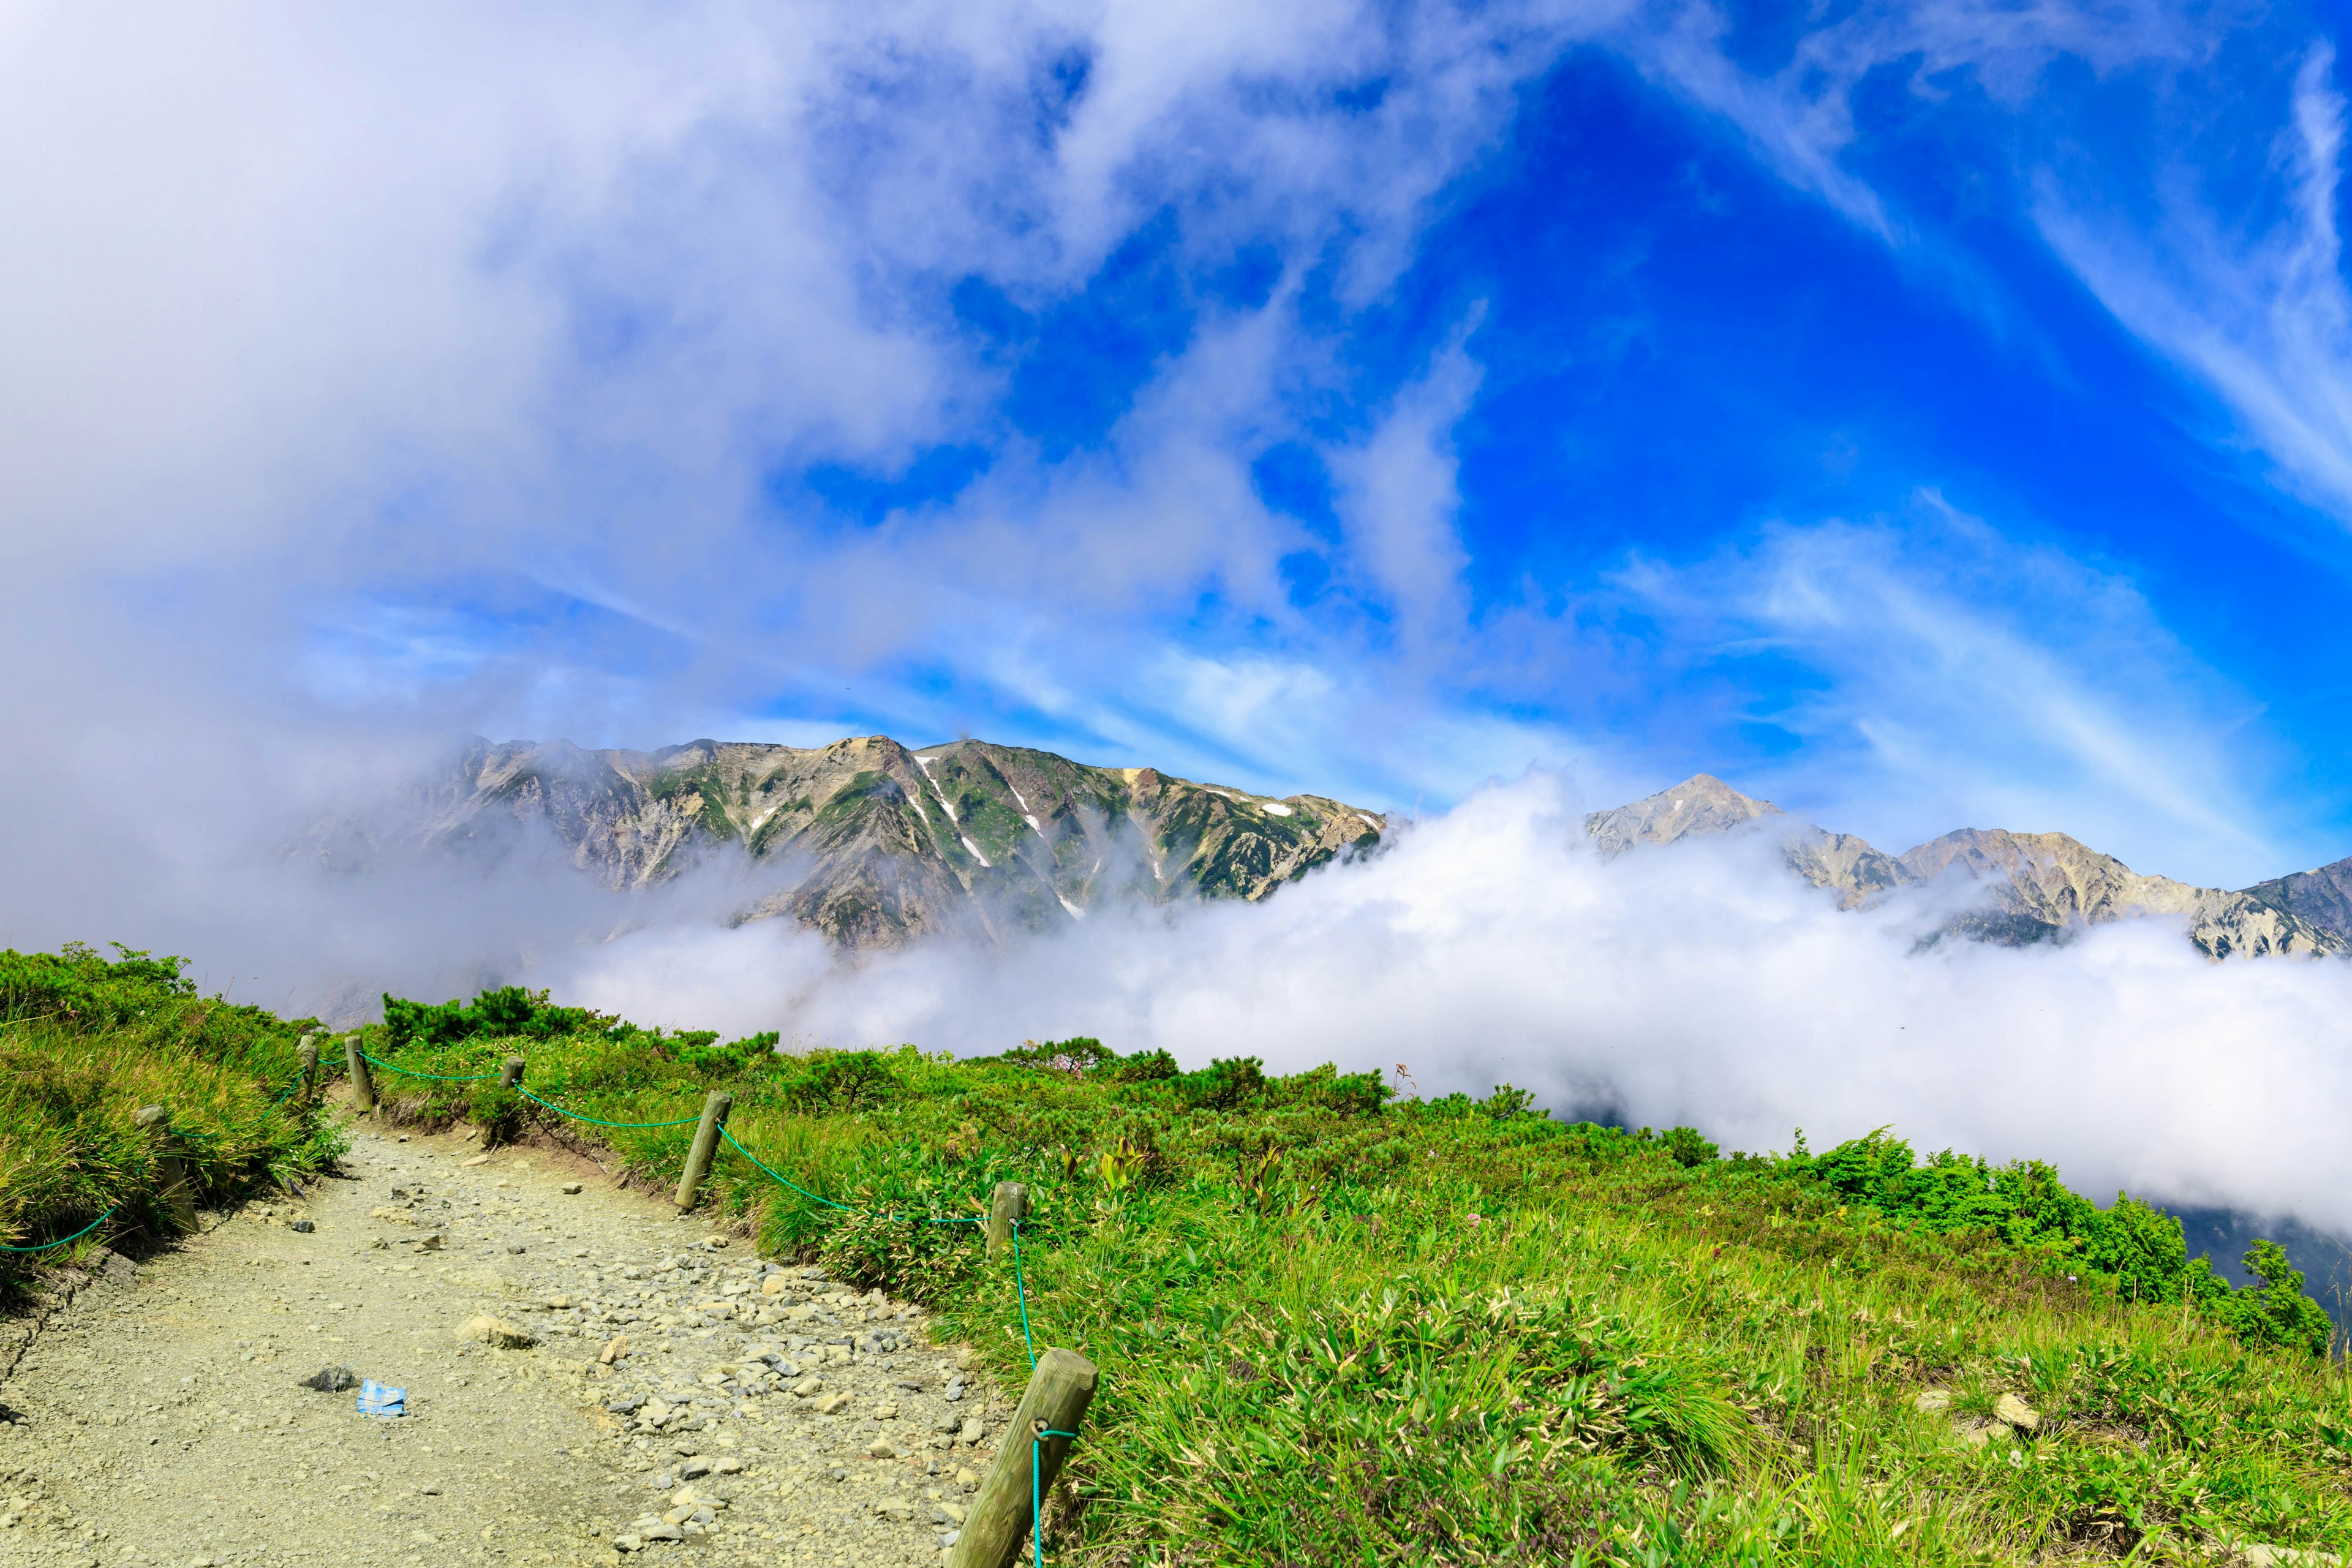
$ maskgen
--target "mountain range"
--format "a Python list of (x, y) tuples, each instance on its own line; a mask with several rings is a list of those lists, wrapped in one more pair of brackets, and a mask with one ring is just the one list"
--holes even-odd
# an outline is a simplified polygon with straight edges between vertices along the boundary
[[(582, 749), (568, 742), (473, 742), (448, 775), (425, 784), (410, 836), (421, 847), (498, 856), (536, 830), (550, 832), (574, 865), (614, 889), (650, 887), (731, 850), (748, 861), (762, 888), (737, 910), (738, 921), (789, 917), (849, 948), (888, 946), (950, 931), (993, 938), (1073, 922), (1108, 899), (1258, 898), (1345, 853), (1376, 847), (1387, 826), (1381, 815), (1315, 795), (1275, 799), (1139, 768), (1092, 768), (1045, 752), (968, 740), (912, 750), (881, 735), (808, 748), (701, 740), (653, 752)], [(370, 827), (365, 850), (381, 851), (386, 834)]]
[(1846, 907), (1860, 907), (1906, 885), (1963, 877), (1982, 887), (1973, 907), (1948, 926), (1953, 933), (2013, 944), (2061, 938), (2082, 926), (2144, 916), (2179, 920), (2193, 942), (2211, 957), (2352, 953), (2352, 858), (2237, 890), (2206, 888), (2141, 873), (2064, 834), (1967, 828), (1953, 831), (1893, 857), (1852, 836), (1787, 821), (1777, 806), (1745, 795), (1711, 775), (1698, 774), (1651, 797), (1587, 816), (1585, 829), (1604, 856), (1703, 834), (1779, 829), (1783, 858), (1797, 875), (1836, 894)]
[[(344, 823), (320, 832), (310, 847), (327, 859), (371, 858), (395, 847), (498, 857), (543, 832), (578, 868), (614, 889), (645, 889), (724, 858), (755, 874), (732, 911), (737, 921), (782, 917), (822, 931), (845, 950), (895, 945), (949, 932), (998, 939), (1076, 921), (1108, 900), (1262, 900), (1320, 865), (1379, 848), (1392, 826), (1382, 814), (1316, 795), (1276, 798), (1140, 768), (1094, 768), (1044, 751), (966, 740), (913, 750), (881, 735), (808, 748), (700, 740), (652, 752), (583, 749), (563, 742), (473, 742), (447, 772), (420, 786), (406, 824)], [(2175, 920), (2210, 957), (2352, 954), (2352, 858), (2232, 891), (2142, 874), (2063, 834), (1963, 828), (1892, 856), (1854, 837), (1804, 824), (1707, 774), (1699, 774), (1649, 797), (1586, 817), (1584, 830), (1603, 857), (1715, 833), (1771, 832), (1790, 869), (1854, 909), (1915, 884), (1966, 879), (1975, 893), (1938, 933), (2013, 944), (2060, 939), (2084, 926), (2138, 916)]]

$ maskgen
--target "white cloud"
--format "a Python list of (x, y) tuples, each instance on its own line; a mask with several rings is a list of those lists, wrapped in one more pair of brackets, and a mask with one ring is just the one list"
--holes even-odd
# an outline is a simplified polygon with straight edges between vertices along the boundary
[(2330, 1109), (2352, 1085), (2352, 968), (2339, 963), (2206, 962), (2174, 927), (2156, 921), (2101, 928), (2067, 945), (2013, 950), (1961, 942), (1912, 951), (1932, 911), (1903, 901), (1853, 914), (1787, 874), (1766, 839), (1701, 841), (1600, 863), (1581, 847), (1578, 802), (1540, 775), (1484, 792), (1367, 863), (1325, 870), (1258, 906), (1211, 905), (1128, 918), (1105, 910), (1066, 936), (997, 953), (935, 946), (822, 973), (782, 952), (775, 932), (668, 931), (557, 956), (545, 970), (563, 988), (666, 1023), (779, 1030), (806, 1044), (919, 1046), (989, 1054), (1026, 1038), (1096, 1035), (1125, 1052), (1165, 1047), (1192, 1067), (1213, 1056), (1258, 1055), (1282, 1071), (1331, 1060), (1352, 1071), (1408, 1064), (1426, 1094), (1517, 1082), (1557, 1106), (1612, 1107), (1636, 1122), (1692, 1122), (1733, 1146), (1784, 1148), (1801, 1123), (1818, 1147), (1889, 1123), (1917, 1146), (2053, 1160), (2078, 1190), (2230, 1207), (2352, 1227), (2352, 1169)]
[(2166, 174), (2158, 224), (2140, 225), (2101, 197), (2052, 175), (2042, 180), (2036, 216), (2052, 245), (2126, 327), (2212, 387), (2240, 422), (2244, 440), (2268, 456), (2282, 487), (2352, 525), (2352, 294), (2345, 283), (2336, 208), (2341, 188), (2346, 100), (2333, 84), (2334, 49), (2322, 44), (2308, 51), (2294, 81), (2289, 128), (2280, 135), (2275, 164), (2286, 176), (2283, 214), (2274, 226), (2247, 234), (2224, 224), (2202, 201), (2193, 168), (2177, 164)]
[(1927, 494), (1898, 522), (1773, 527), (1753, 546), (1686, 571), (1638, 563), (1622, 580), (1633, 604), (1670, 617), (1673, 677), (1703, 688), (1709, 672), (1767, 660), (1792, 668), (1786, 700), (1724, 714), (1777, 724), (1805, 742), (1786, 763), (1745, 784), (1833, 828), (1863, 834), (1892, 852), (1958, 826), (2067, 832), (2144, 871), (2236, 887), (2292, 868), (2305, 846), (2282, 847), (2265, 835), (2256, 804), (2273, 764), (2252, 723), (2260, 710), (2171, 636), (2130, 579), (2049, 548), (2011, 541)]
[(1963, 77), (2007, 109), (2021, 112), (2053, 63), (2070, 58), (2103, 74), (2153, 61), (2182, 62), (2204, 56), (2229, 24), (2229, 13), (2160, 3), (2086, 5), (2045, 0), (2021, 5), (1993, 0), (1883, 0), (1849, 8), (1833, 21), (1798, 31), (1785, 58), (1765, 74), (1745, 68), (1728, 52), (1733, 21), (1725, 7), (1701, 1), (1663, 8), (1612, 39), (1649, 74), (1741, 130), (1759, 159), (1794, 186), (1811, 192), (1853, 222), (1891, 243), (1908, 244), (1915, 237), (1877, 190), (1842, 162), (1857, 139), (1853, 98), (1868, 78), (1894, 71), (1909, 92), (1928, 103), (1941, 100)]

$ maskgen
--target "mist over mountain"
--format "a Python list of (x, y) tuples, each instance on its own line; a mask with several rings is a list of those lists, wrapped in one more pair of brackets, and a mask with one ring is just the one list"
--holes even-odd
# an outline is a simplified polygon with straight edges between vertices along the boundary
[(1585, 830), (1604, 855), (1620, 854), (1640, 843), (1668, 844), (1696, 835), (1777, 829), (1788, 867), (1814, 885), (1834, 890), (1844, 907), (1861, 907), (1905, 886), (1942, 882), (1973, 887), (1972, 906), (1952, 917), (1949, 932), (2012, 945), (2060, 939), (2080, 927), (2137, 918), (2168, 918), (2182, 921), (2192, 942), (2211, 957), (2342, 954), (2352, 951), (2352, 859), (2238, 890), (2197, 887), (2160, 876), (2145, 875), (2064, 834), (1961, 827), (1892, 857), (1854, 837), (1789, 821), (1777, 806), (1745, 795), (1711, 775), (1698, 774), (1648, 798), (1588, 816)]
[(1202, 897), (1255, 900), (1335, 858), (1377, 846), (1386, 823), (1378, 814), (1316, 795), (1271, 799), (1140, 768), (1091, 768), (1042, 751), (965, 740), (913, 751), (886, 736), (866, 736), (814, 748), (700, 740), (652, 752), (583, 750), (567, 742), (473, 742), (452, 771), (420, 784), (404, 820), (340, 820), (319, 831), (308, 847), (328, 864), (362, 871), (397, 855), (446, 855), (498, 862), (551, 837), (576, 869), (608, 890), (647, 889), (717, 862), (748, 867), (760, 890), (722, 912), (732, 922), (782, 918), (823, 933), (842, 949), (885, 947), (948, 934), (992, 940), (1066, 927), (1108, 900), (1156, 904)]
[[(1108, 902), (1159, 905), (1194, 900), (1263, 900), (1320, 866), (1381, 849), (1393, 827), (1385, 815), (1317, 795), (1272, 799), (1143, 767), (1093, 767), (1043, 751), (968, 739), (915, 749), (877, 734), (812, 748), (700, 740), (652, 751), (586, 750), (564, 742), (472, 742), (454, 765), (408, 792), (405, 815), (339, 819), (314, 831), (303, 847), (329, 866), (361, 873), (399, 858), (452, 858), (494, 864), (551, 842), (575, 870), (606, 891), (648, 890), (715, 866), (750, 872), (749, 882), (715, 882), (728, 923), (779, 919), (824, 934), (837, 950), (882, 949), (949, 935), (996, 942), (1066, 928)], [(1952, 909), (1927, 942), (1950, 936), (2016, 945), (2063, 940), (2086, 927), (2141, 918), (2175, 921), (2210, 958), (2352, 953), (2352, 859), (2231, 891), (2141, 873), (2063, 833), (1959, 828), (1894, 855), (1853, 836), (1801, 822), (1704, 773), (1638, 801), (1586, 816), (1583, 832), (1603, 858), (1708, 836), (1760, 833), (1775, 837), (1785, 868), (1857, 910), (1906, 889), (1934, 889)]]

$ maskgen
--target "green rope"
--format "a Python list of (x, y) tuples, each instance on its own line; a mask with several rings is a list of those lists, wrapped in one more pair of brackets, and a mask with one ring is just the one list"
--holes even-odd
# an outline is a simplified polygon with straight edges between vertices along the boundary
[(1040, 1459), (1043, 1440), (1047, 1437), (1057, 1436), (1076, 1440), (1077, 1433), (1044, 1429), (1033, 1435), (1033, 1502), (1032, 1538), (1034, 1559), (1036, 1568), (1042, 1568), (1042, 1552)]
[(583, 1115), (547, 1101), (518, 1085), (518, 1092), (534, 1103), (568, 1118), (598, 1126), (624, 1130), (650, 1130), (685, 1125), (700, 1120), (698, 1115), (654, 1123), (615, 1123)]
[(362, 1058), (374, 1065), (409, 1077), (441, 1081), (477, 1081), (500, 1076), (496, 1072), (475, 1075), (442, 1075), (415, 1071), (377, 1058), (362, 1051)]
[[(740, 1154), (773, 1180), (819, 1203), (851, 1213), (859, 1213), (853, 1206), (809, 1191), (769, 1167), (740, 1144), (722, 1123), (719, 1130), (721, 1137)], [(940, 1217), (874, 1214), (875, 1217), (937, 1224), (984, 1224), (978, 1216)]]
[(18, 1253), (30, 1253), (45, 1251), (67, 1245), (86, 1236), (104, 1223), (120, 1205), (110, 1207), (89, 1225), (71, 1236), (37, 1247), (25, 1247), (0, 1245), (0, 1251)]
[(1016, 1281), (1016, 1290), (1020, 1305), (1024, 1343), (1033, 1370), (1037, 1365), (1025, 1301), (1025, 1284), (1023, 1278), (1020, 1240), (1020, 1221), (1016, 1216), (1012, 1224)]

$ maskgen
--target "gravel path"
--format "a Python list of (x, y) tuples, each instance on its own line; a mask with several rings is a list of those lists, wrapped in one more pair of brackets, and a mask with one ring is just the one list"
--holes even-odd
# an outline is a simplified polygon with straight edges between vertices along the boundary
[[(997, 1393), (959, 1371), (965, 1352), (930, 1346), (920, 1310), (751, 1257), (748, 1244), (614, 1184), (585, 1159), (543, 1147), (482, 1154), (467, 1140), (360, 1129), (344, 1171), (300, 1201), (253, 1205), (147, 1263), (117, 1257), (51, 1310), (0, 1395), (0, 1562), (88, 1565), (558, 1563), (938, 1564), (1010, 1413)], [(298, 1381), (333, 1365), (407, 1391), (403, 1417), (361, 1415), (355, 1390), (313, 1391)], [(528, 1348), (503, 1348), (509, 1330), (530, 1337)]]

